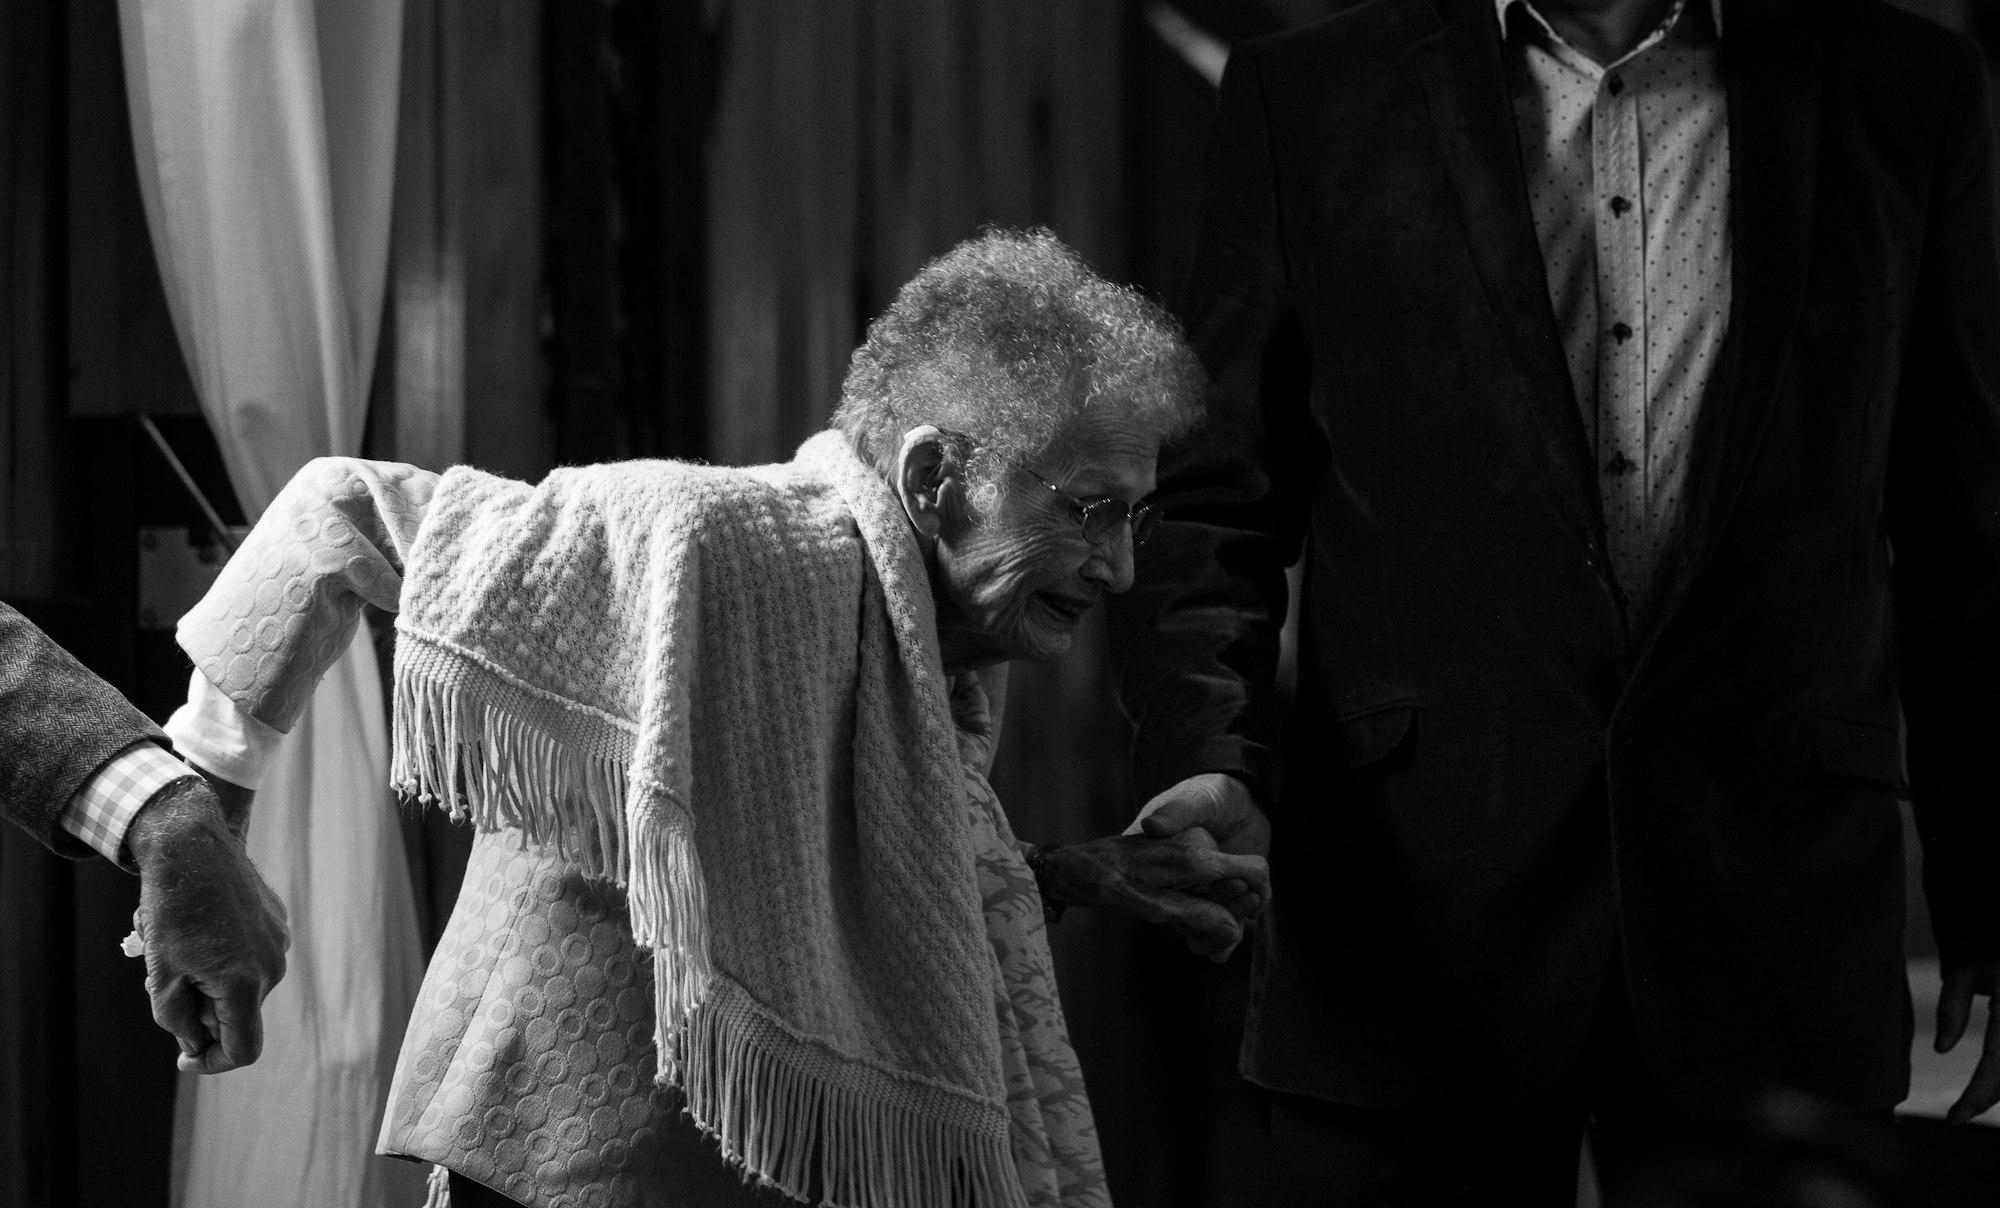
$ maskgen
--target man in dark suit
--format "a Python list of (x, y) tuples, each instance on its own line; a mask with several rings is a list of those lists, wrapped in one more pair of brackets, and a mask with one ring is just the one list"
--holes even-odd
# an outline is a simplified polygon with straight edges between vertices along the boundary
[[(1164, 525), (1113, 620), (1152, 834), (1204, 823), (1235, 850), (1271, 850), (1272, 899), (1257, 948), (1243, 1070), (1271, 1095), (1274, 1199), (1284, 1203), (1567, 1202), (1586, 1125), (1610, 1192), (1666, 1140), (1696, 1137), (1783, 1089), (1830, 1117), (1882, 1120), (1907, 1091), (1912, 1017), (1903, 964), (1904, 888), (1898, 794), (1913, 796), (1944, 974), (1940, 1040), (1956, 1041), (1975, 997), (2000, 991), (2000, 220), (1984, 64), (1970, 43), (1872, 0), (1374, 0), (1234, 53), (1225, 77), (1185, 318), (1215, 381), (1211, 426), (1162, 463)], [(1290, 562), (1303, 574), (1296, 699), (1281, 722), (1271, 696)], [(2000, 1100), (1999, 1019), (1954, 1119)]]
[(179, 1041), (182, 1070), (217, 1074), (255, 1061), (262, 1046), (260, 1003), (283, 976), (288, 938), (282, 904), (265, 884), (242, 847), (242, 818), (231, 819), (206, 779), (167, 753), (160, 729), (14, 610), (0, 604), (0, 815), (65, 857), (82, 858), (96, 851), (141, 877), (141, 905), (136, 921), (145, 946), (148, 991), (156, 1021)]

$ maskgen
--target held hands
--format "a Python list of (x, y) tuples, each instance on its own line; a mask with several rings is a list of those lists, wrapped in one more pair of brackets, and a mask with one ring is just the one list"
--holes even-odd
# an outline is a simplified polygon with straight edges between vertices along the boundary
[(1206, 774), (1188, 779), (1149, 802), (1141, 817), (1143, 831), (1050, 849), (1042, 862), (1043, 891), (1050, 900), (1066, 905), (1103, 905), (1144, 921), (1170, 924), (1179, 931), (1190, 950), (1219, 962), (1228, 958), (1269, 897), (1268, 826), (1242, 781), (1224, 774)]
[(1244, 781), (1227, 773), (1204, 773), (1187, 778), (1152, 798), (1142, 809), (1133, 827), (1152, 837), (1166, 837), (1196, 826), (1208, 831), (1225, 853), (1268, 858), (1270, 842), (1270, 825)]
[[(1242, 782), (1228, 775), (1215, 774), (1193, 777), (1151, 801), (1141, 815), (1146, 831), (1044, 849), (1037, 878), (1045, 900), (1065, 906), (1104, 905), (1144, 921), (1169, 923), (1181, 933), (1190, 950), (1219, 962), (1228, 958), (1268, 897), (1268, 827)], [(989, 697), (1005, 699), (1005, 665), (953, 677), (949, 699), (962, 757), (969, 766), (983, 770), (992, 762), (999, 708)]]
[[(1186, 779), (1155, 796), (1142, 809), (1133, 829), (1158, 840), (1205, 832), (1222, 851), (1233, 857), (1255, 860), (1259, 875), (1245, 884), (1241, 893), (1232, 895), (1233, 882), (1218, 882), (1203, 895), (1224, 905), (1243, 929), (1255, 920), (1269, 898), (1268, 858), (1270, 842), (1270, 826), (1245, 781), (1225, 773), (1203, 773)], [(1232, 940), (1228, 948), (1208, 954), (1218, 962), (1227, 959), (1237, 940)], [(1190, 950), (1202, 951), (1189, 936)]]
[(1975, 963), (1947, 964), (1943, 973), (1943, 988), (1939, 999), (1935, 1048), (1940, 1054), (1954, 1048), (1966, 1030), (1975, 994), (1988, 996), (1988, 1014), (1981, 1056), (1965, 1089), (1946, 1115), (1951, 1124), (1962, 1124), (1972, 1120), (2000, 1102), (2000, 962)]
[(127, 842), (141, 876), (141, 901), (135, 921), (146, 948), (147, 986), (156, 1023), (177, 1038), (182, 1051), (176, 1065), (185, 1072), (219, 1073), (255, 1062), (262, 1049), (261, 1001), (284, 976), (289, 938), (285, 907), (259, 875), (241, 841), (249, 793), (234, 786), (228, 808), (207, 784), (189, 781), (148, 804), (133, 821)]

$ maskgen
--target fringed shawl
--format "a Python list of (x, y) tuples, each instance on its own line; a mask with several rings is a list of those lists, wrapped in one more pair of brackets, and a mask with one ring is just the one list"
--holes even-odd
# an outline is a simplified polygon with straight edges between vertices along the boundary
[(653, 953), (661, 1079), (684, 1087), (690, 1113), (751, 1170), (793, 1195), (870, 1208), (1011, 1205), (1025, 1199), (1010, 1150), (1006, 1081), (994, 1022), (995, 976), (963, 805), (965, 784), (940, 661), (930, 591), (907, 524), (890, 491), (835, 432), (809, 440), (792, 463), (747, 471), (648, 461), (555, 471), (538, 488), (460, 468), (444, 476), (407, 559), (395, 675), (393, 778), (485, 828), (514, 827), (627, 890), (634, 938)]

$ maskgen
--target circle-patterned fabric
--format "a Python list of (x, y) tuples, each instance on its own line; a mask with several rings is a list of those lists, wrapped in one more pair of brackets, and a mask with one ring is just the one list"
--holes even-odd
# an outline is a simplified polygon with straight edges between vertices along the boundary
[(749, 1185), (682, 1111), (679, 1092), (655, 1086), (653, 992), (648, 961), (631, 937), (620, 891), (589, 881), (550, 852), (521, 845), (512, 834), (482, 834), (476, 838), (458, 903), (427, 973), (404, 1043), (381, 1138), (381, 1150), (441, 1164), (532, 1208), (626, 1208), (633, 1205), (787, 1205), (795, 1202), (773, 1190)]

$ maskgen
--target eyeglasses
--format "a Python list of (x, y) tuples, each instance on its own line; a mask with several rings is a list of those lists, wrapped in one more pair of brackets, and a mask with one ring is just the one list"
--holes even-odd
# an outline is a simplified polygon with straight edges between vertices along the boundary
[(1164, 516), (1163, 510), (1147, 504), (1131, 504), (1124, 500), (1109, 496), (1081, 499), (1066, 493), (1031, 468), (1023, 467), (1031, 476), (1067, 503), (1072, 515), (1080, 524), (1085, 538), (1093, 544), (1102, 544), (1108, 541), (1119, 524), (1130, 520), (1133, 548), (1141, 547), (1157, 529)]

